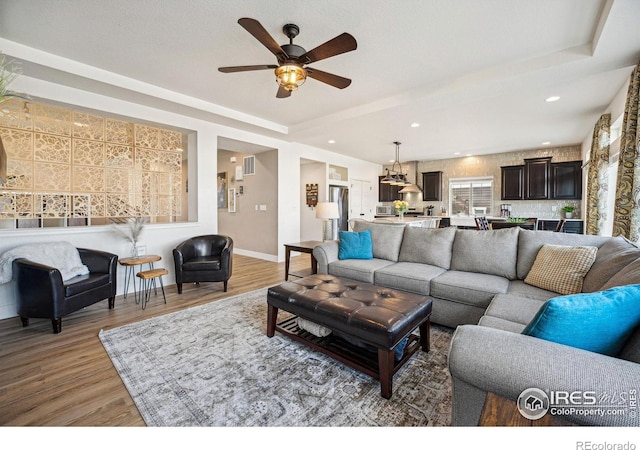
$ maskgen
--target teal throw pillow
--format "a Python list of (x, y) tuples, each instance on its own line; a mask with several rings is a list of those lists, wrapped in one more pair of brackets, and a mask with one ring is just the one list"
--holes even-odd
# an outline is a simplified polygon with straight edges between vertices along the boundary
[(372, 239), (370, 230), (366, 230), (362, 231), (356, 232), (339, 231), (339, 250), (338, 257), (340, 260), (347, 259), (373, 259)]
[(633, 331), (640, 323), (640, 284), (615, 287), (604, 291), (568, 295), (552, 298), (544, 304), (533, 319), (521, 333), (550, 341), (611, 356), (618, 354)]

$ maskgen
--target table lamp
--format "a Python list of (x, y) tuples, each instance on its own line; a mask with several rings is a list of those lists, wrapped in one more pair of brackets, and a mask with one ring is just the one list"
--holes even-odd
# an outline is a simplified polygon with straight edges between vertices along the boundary
[(323, 241), (332, 240), (333, 220), (340, 217), (339, 211), (337, 203), (329, 202), (318, 202), (316, 209), (316, 218), (323, 219)]

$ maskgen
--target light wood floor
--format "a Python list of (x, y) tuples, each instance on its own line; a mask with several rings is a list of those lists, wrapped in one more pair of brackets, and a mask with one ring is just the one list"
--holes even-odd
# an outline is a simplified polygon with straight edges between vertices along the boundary
[[(163, 303), (162, 296), (152, 298), (144, 311), (135, 303), (132, 293), (125, 298), (117, 296), (115, 309), (109, 310), (106, 300), (63, 318), (61, 334), (53, 334), (50, 320), (31, 319), (29, 327), (23, 328), (19, 318), (0, 320), (0, 426), (145, 426), (144, 422), (97, 336), (100, 329), (108, 329), (280, 283), (284, 280), (284, 263), (276, 263), (234, 254), (233, 271), (227, 293), (222, 292), (222, 283), (184, 284), (183, 295), (178, 295), (175, 285), (166, 287), (167, 305)], [(310, 267), (310, 254), (291, 257), (291, 271)]]

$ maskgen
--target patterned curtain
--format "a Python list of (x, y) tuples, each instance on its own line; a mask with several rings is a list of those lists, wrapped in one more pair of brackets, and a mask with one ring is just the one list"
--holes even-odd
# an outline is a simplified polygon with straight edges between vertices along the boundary
[(638, 133), (638, 114), (640, 87), (640, 65), (635, 67), (632, 73), (626, 101), (620, 139), (620, 152), (616, 191), (616, 199), (614, 211), (613, 236), (623, 236), (635, 242), (640, 239), (640, 212), (638, 206), (640, 202), (640, 145)]
[(607, 170), (609, 162), (610, 138), (610, 130), (611, 114), (604, 114), (599, 119), (594, 128), (590, 154), (588, 173), (587, 186), (586, 234), (598, 235), (606, 218), (606, 204), (608, 193), (608, 177)]

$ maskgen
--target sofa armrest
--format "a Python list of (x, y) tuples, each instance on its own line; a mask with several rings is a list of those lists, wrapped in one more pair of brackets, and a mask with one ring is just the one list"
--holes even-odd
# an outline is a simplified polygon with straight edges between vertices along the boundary
[(18, 300), (18, 314), (23, 317), (61, 317), (61, 306), (65, 300), (64, 286), (61, 274), (58, 269), (23, 258), (13, 260), (12, 267), (15, 293)]
[(317, 267), (318, 273), (323, 274), (328, 274), (328, 265), (332, 262), (338, 260), (339, 245), (339, 241), (335, 241), (326, 241), (319, 245), (313, 248), (313, 255), (317, 262)]
[[(511, 400), (516, 401), (521, 392), (528, 388), (540, 388), (548, 394), (552, 391), (585, 392), (594, 392), (597, 397), (607, 396), (608, 400), (602, 402), (603, 406), (622, 403), (623, 408), (629, 406), (629, 396), (637, 395), (640, 384), (640, 364), (571, 347), (512, 332), (474, 325), (464, 325), (458, 327), (452, 338), (449, 356), (449, 370), (453, 379), (453, 425), (464, 426), (477, 425), (486, 394), (492, 392)], [(576, 413), (562, 415), (564, 419), (583, 425), (640, 426), (640, 417), (627, 411), (622, 415), (583, 415)]]

